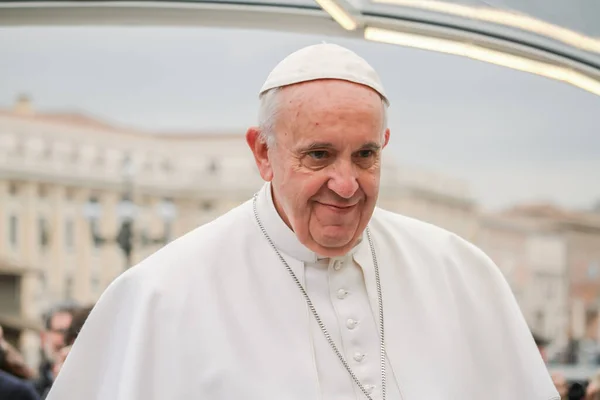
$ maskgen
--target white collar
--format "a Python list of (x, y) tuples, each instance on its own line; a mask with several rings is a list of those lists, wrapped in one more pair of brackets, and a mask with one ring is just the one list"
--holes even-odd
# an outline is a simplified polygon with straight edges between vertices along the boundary
[[(264, 227), (277, 249), (286, 254), (300, 261), (308, 263), (315, 263), (320, 259), (329, 258), (320, 255), (314, 252), (301, 243), (294, 232), (285, 223), (277, 211), (274, 204), (272, 195), (270, 182), (267, 182), (257, 194), (257, 211)], [(335, 257), (335, 259), (346, 259), (353, 256), (364, 241), (365, 232), (363, 236), (358, 244), (353, 248), (344, 256)]]

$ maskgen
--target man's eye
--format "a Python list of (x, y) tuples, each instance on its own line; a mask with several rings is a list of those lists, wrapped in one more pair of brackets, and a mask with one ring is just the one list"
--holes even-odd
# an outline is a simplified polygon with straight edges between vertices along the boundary
[(361, 150), (358, 152), (358, 156), (361, 158), (368, 158), (373, 156), (374, 155), (374, 151), (372, 150)]
[(320, 160), (324, 159), (328, 157), (328, 153), (326, 151), (322, 151), (318, 150), (316, 151), (312, 151), (307, 154), (312, 158), (316, 160)]

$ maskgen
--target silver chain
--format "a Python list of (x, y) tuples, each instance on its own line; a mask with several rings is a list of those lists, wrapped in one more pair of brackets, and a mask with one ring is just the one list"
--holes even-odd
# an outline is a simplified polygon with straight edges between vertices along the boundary
[[(350, 367), (348, 363), (339, 350), (325, 326), (315, 308), (306, 291), (294, 272), (280, 253), (264, 227), (258, 214), (256, 202), (257, 202), (257, 195), (255, 195), (253, 201), (253, 209), (256, 221), (263, 234), (283, 264), (301, 292), (309, 308), (330, 346), (352, 378), (356, 384), (366, 396), (368, 400), (373, 400), (366, 388), (362, 385), (357, 377)], [(367, 227), (366, 232), (371, 251), (375, 274), (378, 299), (379, 317), (380, 353), (381, 374), (382, 384), (381, 388), (382, 392), (382, 400), (386, 400), (386, 367), (385, 352), (384, 329), (384, 321), (382, 291), (377, 260), (369, 228)]]

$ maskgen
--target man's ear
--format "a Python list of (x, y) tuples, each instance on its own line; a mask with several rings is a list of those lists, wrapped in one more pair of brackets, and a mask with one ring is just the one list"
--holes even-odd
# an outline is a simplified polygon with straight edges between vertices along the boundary
[(273, 173), (271, 163), (269, 159), (268, 148), (267, 143), (262, 139), (259, 127), (250, 127), (246, 134), (246, 141), (252, 152), (261, 177), (266, 181), (271, 181), (273, 177)]
[(390, 136), (390, 130), (391, 129), (387, 128), (384, 134), (384, 141), (383, 148), (385, 148), (389, 142)]

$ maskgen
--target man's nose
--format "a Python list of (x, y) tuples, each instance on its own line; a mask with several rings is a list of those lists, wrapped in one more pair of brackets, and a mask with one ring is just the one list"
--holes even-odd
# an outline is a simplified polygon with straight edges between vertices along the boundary
[(329, 180), (327, 186), (331, 190), (344, 199), (349, 199), (353, 197), (359, 187), (357, 179), (357, 173), (351, 162), (340, 162), (334, 166)]

